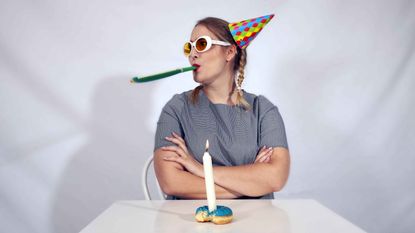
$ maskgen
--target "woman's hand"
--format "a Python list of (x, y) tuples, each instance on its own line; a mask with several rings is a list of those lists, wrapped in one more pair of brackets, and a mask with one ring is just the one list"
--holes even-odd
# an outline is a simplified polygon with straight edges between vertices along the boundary
[(260, 151), (259, 151), (257, 156), (254, 162), (255, 163), (266, 163), (270, 162), (271, 158), (270, 158), (272, 154), (273, 150), (273, 148), (272, 147), (266, 148), (266, 146), (263, 146)]
[(165, 139), (176, 144), (178, 146), (170, 146), (162, 147), (162, 150), (167, 151), (171, 151), (177, 153), (174, 155), (169, 155), (164, 157), (163, 159), (167, 161), (171, 161), (176, 162), (182, 165), (186, 170), (195, 175), (200, 177), (204, 177), (204, 174), (203, 165), (201, 164), (196, 160), (195, 160), (193, 156), (187, 149), (185, 142), (180, 136), (173, 132), (173, 134), (172, 132), (173, 137), (166, 137)]

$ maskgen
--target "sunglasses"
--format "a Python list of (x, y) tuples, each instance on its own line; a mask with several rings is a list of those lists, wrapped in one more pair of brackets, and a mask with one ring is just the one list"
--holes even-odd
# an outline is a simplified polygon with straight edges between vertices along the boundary
[(201, 36), (193, 42), (189, 41), (184, 44), (184, 52), (185, 56), (189, 56), (192, 50), (192, 48), (195, 48), (197, 52), (202, 53), (200, 52), (204, 52), (210, 49), (213, 44), (225, 46), (230, 46), (231, 44), (227, 42), (216, 40), (211, 39), (209, 36)]

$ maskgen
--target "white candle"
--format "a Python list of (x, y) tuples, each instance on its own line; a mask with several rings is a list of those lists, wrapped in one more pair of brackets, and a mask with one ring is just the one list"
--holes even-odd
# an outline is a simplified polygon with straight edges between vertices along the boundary
[(213, 174), (212, 160), (210, 154), (209, 155), (208, 150), (209, 144), (207, 139), (206, 145), (206, 149), (203, 158), (204, 173), (205, 179), (206, 193), (207, 197), (208, 205), (209, 212), (216, 210), (216, 201), (215, 190)]

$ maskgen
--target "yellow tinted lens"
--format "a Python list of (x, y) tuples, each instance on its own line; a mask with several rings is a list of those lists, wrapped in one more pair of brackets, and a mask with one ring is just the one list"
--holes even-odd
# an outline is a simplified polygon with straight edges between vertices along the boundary
[(196, 43), (196, 48), (198, 52), (202, 52), (206, 49), (207, 45), (207, 40), (205, 38), (201, 38), (197, 40)]
[(184, 45), (184, 49), (183, 47), (184, 51), (183, 49), (185, 55), (187, 56), (190, 55), (192, 46), (191, 45), (189, 42), (186, 42)]

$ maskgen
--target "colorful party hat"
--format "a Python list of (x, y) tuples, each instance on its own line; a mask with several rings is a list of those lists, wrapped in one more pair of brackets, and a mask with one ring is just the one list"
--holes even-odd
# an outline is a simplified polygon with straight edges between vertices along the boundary
[(241, 49), (245, 49), (250, 43), (258, 34), (263, 28), (274, 16), (274, 14), (270, 14), (272, 15), (268, 15), (250, 19), (238, 22), (232, 23), (231, 22), (228, 26), (230, 31), (235, 41)]

